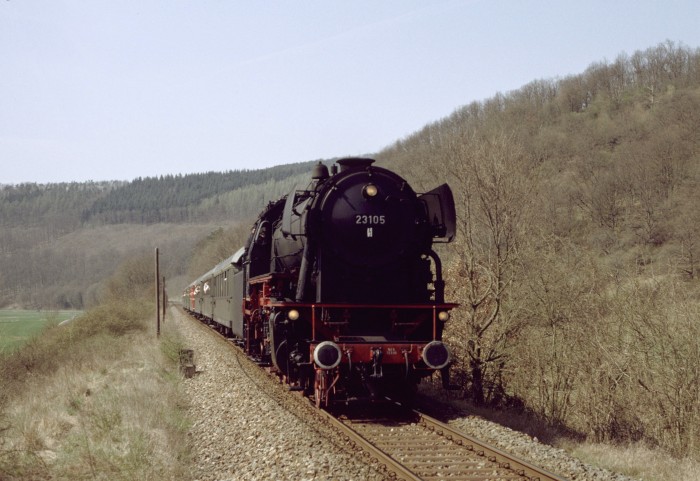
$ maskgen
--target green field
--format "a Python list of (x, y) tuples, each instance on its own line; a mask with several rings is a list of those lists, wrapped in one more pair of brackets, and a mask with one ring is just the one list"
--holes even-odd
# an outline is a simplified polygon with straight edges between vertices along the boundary
[(33, 335), (43, 328), (49, 322), (53, 322), (58, 323), (72, 318), (81, 313), (81, 311), (46, 311), (24, 310), (0, 310), (0, 352), (14, 350), (29, 339)]

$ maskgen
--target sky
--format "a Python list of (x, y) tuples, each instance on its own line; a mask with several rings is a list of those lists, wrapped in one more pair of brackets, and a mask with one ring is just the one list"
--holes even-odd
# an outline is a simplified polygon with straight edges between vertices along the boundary
[(469, 104), (506, 93), (537, 79), (555, 79), (581, 73), (594, 62), (614, 61), (620, 54), (646, 50), (668, 40), (690, 48), (700, 48), (700, 3), (696, 0), (570, 0), (548, 1), (520, 0), (285, 0), (0, 0), (0, 184), (131, 180), (138, 177), (262, 168), (288, 163), (374, 153)]

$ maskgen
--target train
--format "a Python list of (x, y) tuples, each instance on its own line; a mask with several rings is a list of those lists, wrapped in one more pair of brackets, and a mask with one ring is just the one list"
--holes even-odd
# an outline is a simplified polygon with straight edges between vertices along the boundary
[(336, 161), (330, 168), (321, 162), (312, 167), (310, 184), (268, 204), (256, 219), (245, 246), (188, 285), (182, 295), (183, 308), (236, 342), (251, 359), (277, 373), (291, 389), (305, 392), (319, 408), (352, 401), (411, 400), (421, 379), (440, 371), (446, 387), (453, 355), (442, 340), (443, 329), (457, 303), (446, 302), (441, 260), (434, 245), (453, 241), (456, 231), (455, 202), (447, 183), (425, 193), (416, 193), (405, 179), (369, 158), (345, 158)]

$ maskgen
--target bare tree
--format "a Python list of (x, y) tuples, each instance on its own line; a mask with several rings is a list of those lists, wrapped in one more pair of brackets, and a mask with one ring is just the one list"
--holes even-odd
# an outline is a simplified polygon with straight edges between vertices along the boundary
[(518, 275), (518, 252), (523, 227), (522, 219), (530, 203), (527, 158), (517, 141), (512, 136), (498, 133), (488, 138), (471, 138), (466, 142), (454, 145), (449, 155), (448, 170), (458, 193), (459, 238), (455, 245), (455, 259), (451, 266), (452, 294), (463, 306), (458, 312), (454, 324), (455, 336), (460, 337), (469, 375), (469, 392), (474, 402), (480, 405), (501, 395), (500, 377), (509, 346), (522, 324), (521, 306), (508, 295)]

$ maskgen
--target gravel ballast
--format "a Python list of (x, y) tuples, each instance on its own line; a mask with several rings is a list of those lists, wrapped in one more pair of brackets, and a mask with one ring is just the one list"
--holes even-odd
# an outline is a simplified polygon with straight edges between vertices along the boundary
[[(189, 401), (189, 417), (194, 420), (189, 433), (194, 464), (192, 472), (194, 480), (380, 480), (384, 477), (371, 466), (366, 464), (313, 429), (297, 415), (291, 413), (261, 391), (255, 382), (272, 382), (268, 379), (252, 380), (238, 362), (230, 346), (207, 328), (196, 323), (179, 310), (171, 309), (171, 316), (186, 343), (187, 348), (194, 350), (197, 375), (184, 381)], [(261, 369), (260, 377), (270, 378)], [(274, 387), (283, 390), (283, 385)]]
[[(192, 476), (197, 481), (216, 480), (365, 480), (370, 481), (384, 479), (382, 472), (338, 440), (332, 438), (323, 427), (319, 428), (308, 408), (302, 406), (305, 401), (287, 392), (284, 386), (274, 382), (266, 372), (250, 364), (223, 339), (179, 310), (172, 308), (170, 317), (184, 340), (187, 348), (194, 350), (197, 375), (183, 381), (189, 401), (189, 417), (193, 421), (189, 434), (193, 461)], [(527, 435), (478, 417), (466, 415), (449, 421), (451, 426), (567, 479), (579, 481), (632, 481), (632, 479), (582, 462), (560, 449), (541, 443)]]
[(606, 470), (583, 462), (570, 455), (564, 450), (541, 443), (528, 435), (475, 416), (467, 416), (447, 422), (451, 427), (509, 453), (521, 459), (566, 479), (581, 481), (638, 481), (633, 478)]

